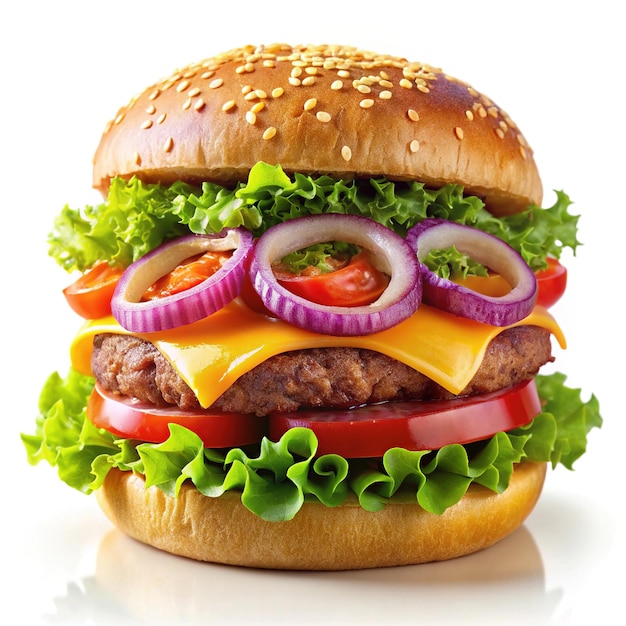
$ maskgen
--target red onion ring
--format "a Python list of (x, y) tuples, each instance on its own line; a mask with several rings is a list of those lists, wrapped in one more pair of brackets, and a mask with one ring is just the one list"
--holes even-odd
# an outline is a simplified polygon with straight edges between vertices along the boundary
[[(413, 314), (421, 302), (421, 281), (418, 261), (415, 253), (404, 239), (388, 228), (366, 217), (338, 214), (322, 214), (288, 220), (267, 230), (257, 241), (251, 260), (250, 277), (253, 285), (267, 309), (277, 316), (295, 326), (323, 334), (339, 336), (354, 336), (370, 334), (392, 327)], [(380, 269), (391, 277), (388, 286), (376, 301), (368, 305), (349, 307), (320, 305), (294, 294), (278, 283), (271, 266), (290, 252), (305, 248), (313, 244), (337, 240), (355, 244), (374, 253), (374, 258)]]
[[(240, 228), (226, 229), (217, 235), (188, 235), (163, 244), (129, 266), (122, 275), (112, 298), (111, 305), (112, 314), (121, 326), (132, 332), (151, 332), (165, 330), (192, 323), (209, 316), (233, 300), (241, 291), (245, 275), (246, 259), (253, 246), (253, 239), (250, 232)], [(140, 301), (146, 290), (159, 278), (167, 274), (187, 258), (209, 251), (223, 251), (234, 250), (233, 254), (215, 274), (191, 288), (169, 296), (145, 302)]]
[[(537, 283), (534, 273), (519, 254), (505, 242), (495, 236), (471, 227), (440, 219), (426, 219), (410, 229), (407, 235), (407, 241), (417, 253), (420, 263), (423, 282), (423, 302), (457, 315), (494, 326), (506, 326), (516, 323), (531, 313), (537, 299)], [(467, 254), (478, 262), (501, 275), (512, 287), (510, 292), (500, 297), (485, 295), (436, 275), (422, 261), (431, 250), (448, 248), (454, 245), (460, 252)]]

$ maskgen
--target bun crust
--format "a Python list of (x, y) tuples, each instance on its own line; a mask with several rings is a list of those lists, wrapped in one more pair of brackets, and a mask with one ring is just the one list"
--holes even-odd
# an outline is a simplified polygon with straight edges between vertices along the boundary
[(265, 522), (251, 513), (243, 506), (237, 493), (229, 492), (218, 498), (205, 497), (187, 482), (177, 498), (169, 497), (156, 487), (146, 488), (142, 477), (115, 469), (110, 471), (103, 485), (96, 493), (102, 510), (119, 529), (133, 538), (167, 552), (204, 561), (260, 568), (303, 570), (348, 570), (414, 564), (451, 559), (478, 551), (498, 542), (520, 526), (532, 510), (542, 490), (546, 472), (546, 463), (523, 463), (516, 466), (509, 486), (501, 495), (473, 485), (463, 499), (440, 516), (428, 513), (413, 503), (390, 502), (381, 512), (372, 513), (364, 510), (354, 500), (334, 509), (315, 503), (306, 503), (293, 520), (286, 522)]
[(330, 174), (344, 178), (385, 176), (398, 180), (418, 180), (434, 188), (449, 182), (464, 185), (470, 192), (482, 197), (494, 214), (514, 213), (542, 200), (542, 186), (532, 151), (513, 121), (488, 98), (466, 84), (424, 64), (347, 47), (331, 46), (291, 46), (277, 44), (262, 47), (246, 46), (188, 66), (154, 84), (122, 108), (106, 128), (94, 158), (94, 187), (105, 193), (112, 176), (137, 176), (146, 181), (169, 183), (179, 179), (194, 183), (207, 180), (229, 184), (246, 178), (251, 167), (259, 160), (281, 165), (288, 173)]

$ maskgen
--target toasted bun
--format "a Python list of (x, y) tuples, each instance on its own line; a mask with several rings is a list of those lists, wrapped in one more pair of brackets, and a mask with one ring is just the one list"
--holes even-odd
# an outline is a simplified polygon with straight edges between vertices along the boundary
[(352, 177), (386, 176), (398, 180), (417, 180), (436, 187), (453, 182), (482, 197), (494, 214), (514, 213), (542, 200), (542, 187), (533, 154), (514, 122), (495, 103), (468, 85), (424, 64), (347, 47), (331, 46), (290, 46), (278, 44), (262, 47), (246, 46), (185, 67), (148, 88), (119, 111), (106, 129), (94, 158), (94, 186), (105, 193), (113, 176), (137, 176), (145, 181), (169, 183), (179, 179), (194, 183), (207, 180), (228, 184), (244, 179), (257, 160), (281, 165), (285, 171)]
[(508, 535), (521, 525), (533, 508), (541, 492), (546, 472), (546, 464), (524, 463), (517, 465), (508, 488), (501, 494), (473, 485), (463, 499), (440, 516), (426, 512), (414, 503), (391, 503), (378, 513), (366, 512), (354, 500), (333, 509), (314, 502), (305, 503), (293, 520), (285, 522), (266, 522), (249, 512), (241, 502), (239, 494), (228, 492), (218, 498), (207, 498), (187, 482), (177, 498), (169, 497), (156, 487), (146, 489), (144, 480), (139, 476), (115, 469), (110, 471), (101, 489), (97, 491), (99, 503), (112, 522), (129, 536), (167, 552), (204, 561), (260, 568), (306, 570), (342, 570), (394, 566), (445, 560), (472, 553), (492, 545)]

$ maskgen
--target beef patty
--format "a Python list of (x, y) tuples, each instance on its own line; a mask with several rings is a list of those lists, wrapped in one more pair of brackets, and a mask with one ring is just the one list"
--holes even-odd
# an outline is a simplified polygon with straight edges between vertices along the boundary
[[(229, 412), (253, 413), (263, 415), (276, 411), (292, 411), (302, 407), (346, 407), (391, 400), (425, 400), (450, 398), (454, 396), (424, 375), (394, 359), (371, 350), (348, 348), (328, 348), (293, 351), (272, 357), (242, 376), (214, 403), (213, 408)], [(95, 336), (92, 367), (97, 382), (104, 389), (159, 406), (178, 406), (183, 409), (194, 409), (200, 406), (194, 393), (152, 343), (133, 336), (104, 334)], [(479, 370), (461, 395), (492, 392), (533, 377), (544, 364), (552, 360), (550, 332), (539, 327), (521, 326), (504, 330), (490, 344)]]

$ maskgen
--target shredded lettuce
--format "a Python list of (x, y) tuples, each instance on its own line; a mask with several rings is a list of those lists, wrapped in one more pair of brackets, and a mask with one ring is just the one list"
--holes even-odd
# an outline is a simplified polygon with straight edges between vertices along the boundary
[(446, 185), (437, 190), (429, 189), (419, 182), (394, 182), (384, 178), (343, 181), (326, 176), (312, 177), (297, 173), (290, 177), (279, 167), (260, 162), (251, 169), (248, 180), (231, 189), (206, 181), (198, 188), (178, 181), (170, 186), (143, 183), (135, 177), (128, 181), (118, 178), (113, 179), (106, 202), (76, 210), (66, 205), (55, 220), (49, 239), (49, 254), (68, 271), (84, 271), (100, 259), (126, 266), (170, 238), (189, 233), (216, 233), (227, 227), (244, 227), (257, 236), (271, 226), (295, 217), (330, 212), (368, 216), (404, 236), (409, 228), (427, 217), (438, 217), (473, 226), (502, 238), (519, 251), (533, 270), (545, 269), (548, 254), (559, 258), (565, 246), (575, 251), (579, 243), (576, 237), (578, 216), (569, 214), (570, 200), (564, 192), (558, 192), (554, 206), (544, 209), (533, 205), (520, 214), (498, 218), (488, 213), (481, 198), (463, 195), (463, 187), (456, 185)]
[(35, 464), (44, 461), (57, 468), (59, 477), (73, 488), (87, 494), (99, 488), (112, 467), (145, 475), (147, 486), (156, 486), (171, 496), (177, 496), (183, 483), (189, 481), (207, 497), (218, 497), (227, 491), (240, 492), (243, 505), (268, 522), (292, 519), (305, 501), (317, 501), (328, 507), (339, 506), (351, 493), (367, 511), (380, 511), (391, 498), (416, 501), (427, 511), (440, 514), (460, 500), (473, 482), (499, 493), (506, 489), (515, 463), (522, 461), (549, 462), (554, 466), (561, 464), (568, 468), (586, 451), (588, 432), (602, 424), (597, 398), (582, 401), (580, 390), (567, 388), (563, 374), (537, 377), (538, 390), (545, 403), (543, 412), (527, 426), (498, 434), (486, 441), (465, 446), (452, 444), (435, 451), (410, 451), (399, 448), (389, 449), (380, 461), (346, 459), (333, 453), (317, 457), (317, 438), (308, 428), (291, 428), (277, 443), (265, 438), (257, 445), (225, 450), (207, 449), (197, 435), (182, 426), (171, 424), (169, 438), (161, 444), (142, 443), (117, 437), (92, 425), (85, 415), (86, 401), (93, 387), (93, 379), (71, 370), (65, 378), (53, 373), (43, 387), (39, 405), (40, 411), (35, 434), (22, 434), (29, 462)]

